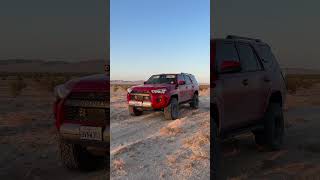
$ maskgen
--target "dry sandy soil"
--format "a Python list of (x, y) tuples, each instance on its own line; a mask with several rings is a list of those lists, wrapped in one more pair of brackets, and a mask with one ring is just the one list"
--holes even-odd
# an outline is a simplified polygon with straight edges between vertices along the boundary
[(221, 168), (223, 177), (230, 180), (257, 179), (273, 179), (277, 180), (288, 179), (320, 179), (320, 135), (319, 131), (320, 127), (320, 84), (318, 84), (309, 89), (298, 90), (296, 94), (287, 96), (287, 102), (285, 108), (286, 132), (284, 148), (280, 151), (274, 152), (267, 152), (262, 148), (255, 146), (253, 136), (250, 134), (246, 135), (226, 141), (223, 145), (223, 152), (222, 166)]
[(205, 90), (200, 93), (200, 107), (196, 110), (191, 109), (188, 104), (180, 107), (180, 118), (173, 121), (165, 120), (162, 112), (147, 112), (140, 116), (129, 116), (126, 100), (126, 91), (120, 88), (116, 92), (112, 91), (111, 96), (111, 179), (205, 179), (209, 179), (210, 165), (210, 154), (210, 108), (209, 89)]
[[(138, 117), (129, 117), (122, 90), (118, 92), (112, 92), (111, 108), (111, 136), (112, 140), (111, 149), (111, 171), (110, 176), (114, 179), (208, 179), (209, 169), (209, 97), (205, 92), (201, 98), (201, 106), (199, 110), (192, 110), (187, 106), (181, 108), (181, 118), (174, 121), (168, 121), (164, 120), (161, 112), (151, 112)], [(0, 179), (108, 179), (109, 175), (104, 166), (92, 172), (67, 171), (60, 162), (52, 110), (53, 97), (51, 93), (40, 89), (33, 83), (28, 81), (29, 86), (16, 98), (9, 97), (8, 80), (0, 80)], [(295, 95), (288, 95), (288, 101), (285, 114), (287, 131), (283, 150), (276, 152), (267, 152), (263, 149), (255, 146), (252, 135), (245, 135), (223, 142), (223, 153), (221, 173), (224, 178), (237, 180), (246, 179), (320, 179), (320, 112), (320, 84), (309, 89), (297, 91)]]
[(10, 94), (10, 89), (8, 85), (11, 80), (0, 80), (0, 180), (13, 179), (24, 179), (28, 180), (47, 179), (105, 179), (108, 175), (102, 166), (99, 171), (92, 172), (87, 172), (69, 171), (61, 164), (53, 118), (52, 113), (52, 104), (54, 100), (52, 93), (44, 90), (31, 80), (26, 81), (28, 85), (17, 98), (13, 98)]

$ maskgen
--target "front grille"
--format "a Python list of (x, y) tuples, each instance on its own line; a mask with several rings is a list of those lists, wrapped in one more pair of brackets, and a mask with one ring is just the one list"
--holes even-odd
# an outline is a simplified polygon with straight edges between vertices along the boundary
[(132, 94), (130, 99), (132, 100), (139, 101), (150, 101), (150, 95), (148, 94), (144, 94), (138, 93), (140, 94)]
[(64, 107), (64, 118), (65, 120), (76, 121), (84, 121), (82, 122), (88, 121), (92, 121), (96, 123), (102, 124), (106, 124), (106, 123), (110, 116), (109, 99), (109, 93), (105, 92), (101, 93), (93, 92), (72, 92), (67, 98)]
[(109, 97), (110, 97), (109, 93), (105, 92), (98, 92), (100, 93), (94, 92), (72, 92), (68, 97), (68, 99), (77, 100), (83, 100), (100, 101), (109, 101)]
[(110, 110), (109, 108), (105, 109), (101, 108), (90, 108), (71, 106), (65, 106), (64, 110), (65, 118), (66, 120), (73, 121), (94, 121), (98, 123), (101, 122), (101, 123), (105, 123), (109, 118), (110, 114)]

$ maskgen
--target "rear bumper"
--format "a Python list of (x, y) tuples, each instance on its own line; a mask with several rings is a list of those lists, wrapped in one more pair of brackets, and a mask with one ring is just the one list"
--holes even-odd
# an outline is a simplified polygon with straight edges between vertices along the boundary
[(92, 140), (86, 140), (80, 139), (80, 126), (82, 125), (78, 124), (65, 123), (61, 125), (59, 133), (60, 135), (61, 140), (71, 143), (76, 144), (86, 145), (95, 146), (109, 146), (110, 140), (110, 133), (109, 128), (105, 128), (102, 133), (102, 141)]

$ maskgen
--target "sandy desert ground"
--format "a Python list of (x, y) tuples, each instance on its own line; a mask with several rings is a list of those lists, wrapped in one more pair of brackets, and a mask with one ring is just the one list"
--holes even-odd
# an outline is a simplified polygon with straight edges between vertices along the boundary
[[(173, 121), (164, 120), (161, 112), (151, 112), (138, 117), (129, 117), (123, 95), (124, 91), (112, 92), (111, 109), (112, 144), (111, 149), (111, 170), (110, 174), (113, 179), (208, 179), (209, 168), (209, 123), (209, 99), (205, 92), (201, 98), (201, 106), (199, 110), (190, 110), (188, 106), (182, 107), (180, 119)], [(89, 172), (69, 171), (63, 167), (60, 161), (52, 111), (52, 103), (54, 98), (50, 92), (43, 90), (31, 81), (27, 82), (27, 86), (18, 97), (14, 98), (10, 96), (8, 84), (8, 80), (0, 80), (0, 179), (108, 179), (109, 175), (104, 166), (95, 171)], [(254, 144), (253, 137), (249, 134), (228, 140), (223, 143), (223, 154), (221, 169), (222, 176), (229, 180), (252, 179), (320, 179), (320, 173), (320, 112), (320, 83), (308, 89), (298, 91), (294, 94), (288, 95), (288, 99), (285, 114), (287, 131), (283, 150), (276, 152), (267, 152)], [(147, 177), (141, 178), (148, 173)]]
[(210, 108), (209, 89), (200, 92), (200, 107), (196, 110), (192, 110), (188, 104), (180, 107), (180, 118), (173, 121), (165, 120), (162, 112), (147, 112), (140, 116), (130, 116), (128, 112), (126, 100), (126, 90), (119, 88), (116, 92), (112, 91), (111, 96), (111, 177), (113, 179), (209, 179), (210, 165), (210, 159), (209, 155), (210, 151)]

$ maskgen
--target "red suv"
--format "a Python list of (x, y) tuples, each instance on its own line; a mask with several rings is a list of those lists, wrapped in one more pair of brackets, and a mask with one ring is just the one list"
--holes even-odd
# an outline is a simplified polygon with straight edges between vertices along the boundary
[[(285, 78), (274, 55), (273, 54), (269, 45), (261, 40), (235, 36), (228, 36), (223, 39), (217, 39), (211, 40), (211, 96), (211, 126), (212, 146), (211, 157), (217, 160), (218, 144), (219, 140), (245, 132), (249, 131), (253, 133), (257, 144), (263, 145), (272, 150), (279, 149), (283, 142), (284, 130), (283, 107), (286, 95), (286, 89)], [(217, 163), (214, 162), (214, 168)]]
[(77, 168), (84, 169), (89, 169), (95, 167), (100, 160), (105, 160), (105, 156), (109, 151), (109, 124), (108, 120), (110, 119), (109, 102), (109, 79), (107, 75), (103, 74), (99, 75), (94, 75), (72, 80), (55, 88), (55, 92), (56, 100), (54, 104), (54, 111), (56, 126), (59, 136), (61, 157), (63, 162), (68, 168), (73, 169)]
[(129, 107), (130, 114), (136, 116), (141, 115), (144, 110), (163, 110), (165, 118), (171, 120), (177, 119), (179, 115), (179, 104), (185, 103), (189, 103), (192, 108), (198, 108), (199, 101), (198, 97), (199, 93), (199, 87), (198, 83), (195, 78), (192, 74), (181, 73), (179, 74), (160, 74), (151, 76), (143, 85), (134, 86), (128, 89), (127, 99)]

